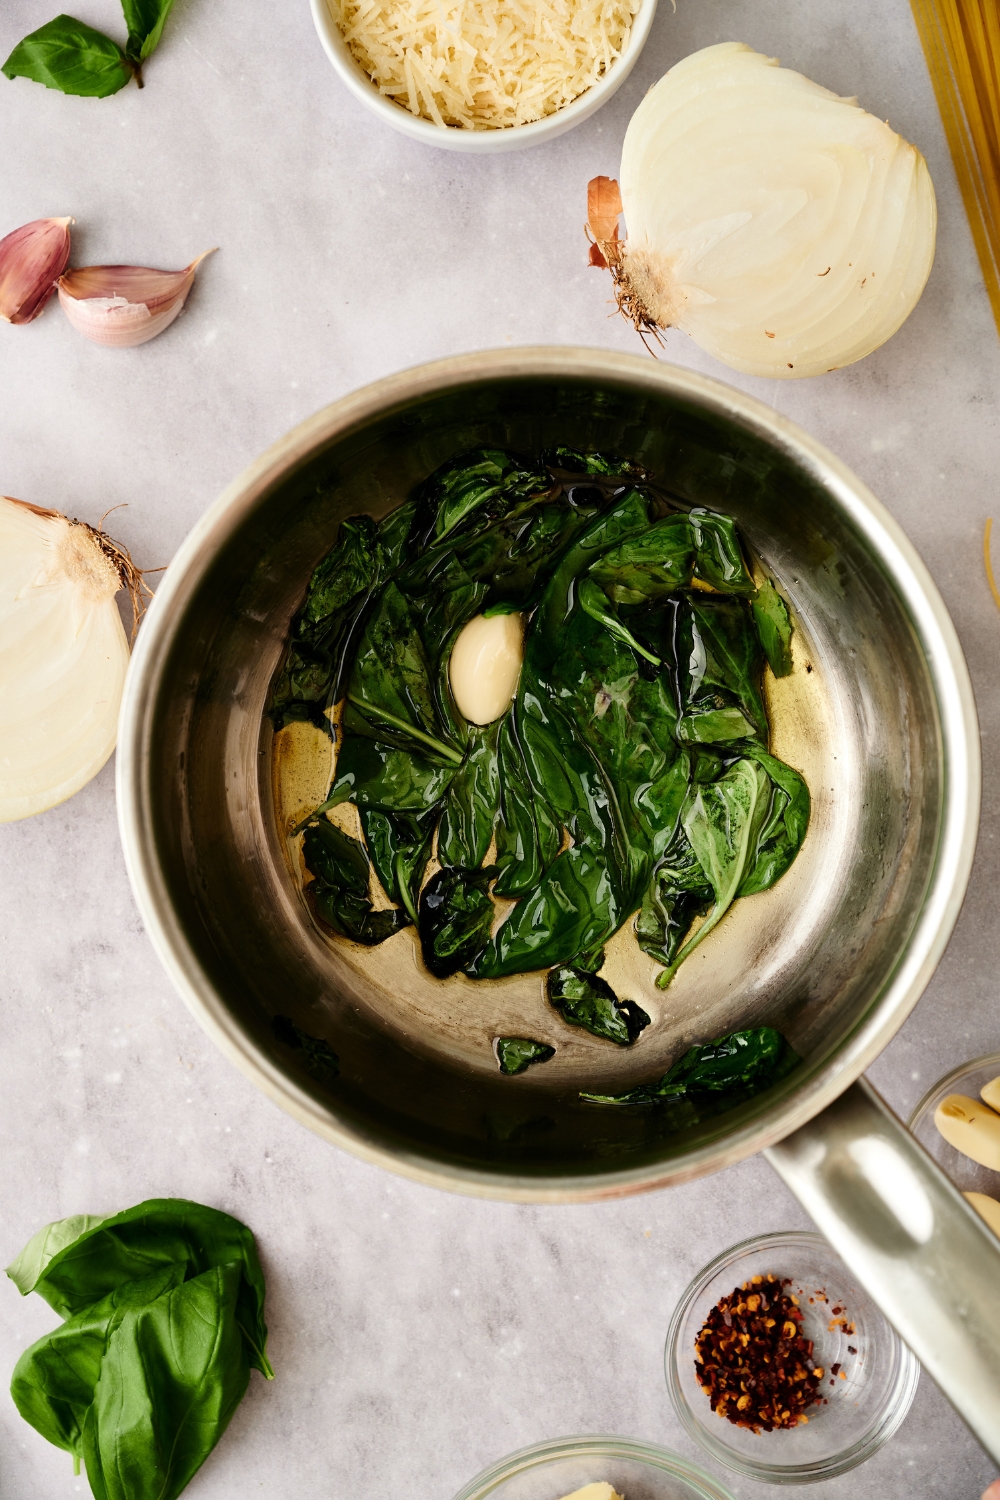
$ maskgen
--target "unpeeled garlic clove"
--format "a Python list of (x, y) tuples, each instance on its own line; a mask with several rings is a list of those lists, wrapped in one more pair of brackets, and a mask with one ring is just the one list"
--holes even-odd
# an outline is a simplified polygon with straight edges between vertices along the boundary
[(112, 347), (131, 347), (148, 341), (164, 330), (179, 314), (193, 283), (197, 266), (212, 250), (201, 255), (184, 270), (173, 272), (130, 266), (94, 266), (71, 270), (59, 278), (58, 287), (60, 304), (73, 326), (92, 341)]
[(69, 225), (75, 222), (72, 217), (39, 219), (16, 229), (0, 241), (0, 318), (12, 324), (28, 323), (40, 315), (55, 289), (57, 281), (65, 269), (70, 255)]

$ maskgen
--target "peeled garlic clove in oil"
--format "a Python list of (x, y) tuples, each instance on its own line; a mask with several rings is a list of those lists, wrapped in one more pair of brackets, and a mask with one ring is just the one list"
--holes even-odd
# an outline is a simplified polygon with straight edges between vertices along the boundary
[(0, 241), (0, 318), (12, 324), (28, 323), (40, 315), (56, 287), (56, 282), (66, 268), (70, 253), (69, 227), (74, 221), (71, 217), (40, 219), (27, 224), (9, 234)]
[(136, 602), (142, 579), (127, 553), (103, 533), (59, 513), (0, 496), (0, 823), (21, 819), (54, 807), (82, 788), (103, 766), (115, 748), (118, 714), (130, 651), (115, 598), (119, 590), (127, 586)]
[(211, 250), (200, 256), (184, 270), (173, 272), (130, 266), (94, 266), (71, 270), (58, 279), (60, 304), (73, 326), (92, 341), (111, 347), (130, 347), (144, 343), (162, 332), (179, 314), (193, 284), (196, 268)]

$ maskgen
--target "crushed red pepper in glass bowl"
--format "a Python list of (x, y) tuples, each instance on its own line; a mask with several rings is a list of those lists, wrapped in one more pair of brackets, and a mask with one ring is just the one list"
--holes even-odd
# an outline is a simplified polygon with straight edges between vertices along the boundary
[(695, 1341), (696, 1378), (708, 1395), (713, 1412), (755, 1433), (793, 1427), (808, 1422), (807, 1409), (823, 1399), (819, 1388), (825, 1371), (814, 1362), (814, 1341), (805, 1336), (799, 1300), (788, 1290), (792, 1280), (770, 1274), (754, 1276), (715, 1304)]
[(827, 1242), (818, 1233), (787, 1231), (747, 1241), (724, 1252), (694, 1279), (675, 1309), (665, 1351), (666, 1378), (672, 1403), (688, 1433), (717, 1461), (754, 1479), (782, 1483), (804, 1483), (831, 1478), (868, 1459), (898, 1428), (911, 1404), (919, 1376), (918, 1363)]

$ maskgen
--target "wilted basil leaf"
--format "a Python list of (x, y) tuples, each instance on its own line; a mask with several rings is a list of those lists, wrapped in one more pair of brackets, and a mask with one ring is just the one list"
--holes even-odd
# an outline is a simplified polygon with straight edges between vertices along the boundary
[(66, 94), (89, 97), (108, 97), (123, 88), (133, 76), (133, 70), (120, 46), (105, 35), (64, 13), (27, 36), (18, 44), (3, 65), (2, 72), (9, 78), (24, 77)]
[(500, 783), (497, 746), (501, 720), (486, 726), (469, 726), (469, 744), (464, 762), (452, 781), (444, 802), (438, 836), (438, 858), (442, 865), (475, 868), (485, 857), (491, 842), (500, 804)]
[(556, 1052), (552, 1046), (529, 1039), (521, 1038), (507, 1037), (496, 1039), (497, 1054), (501, 1073), (514, 1075), (524, 1071), (531, 1065), (548, 1061)]
[(792, 628), (787, 606), (770, 580), (765, 579), (752, 602), (753, 617), (759, 638), (769, 665), (775, 677), (787, 676), (792, 670), (791, 646)]
[(488, 939), (494, 911), (488, 892), (489, 883), (496, 875), (495, 866), (472, 870), (444, 869), (432, 877), (421, 893), (419, 909), (419, 926), (424, 962), (436, 977), (445, 978), (463, 968), (467, 968), (484, 947)]
[(552, 968), (548, 976), (547, 993), (550, 1002), (570, 1024), (581, 1026), (595, 1035), (623, 1046), (631, 1045), (643, 1029), (650, 1024), (650, 1017), (636, 1002), (629, 1000), (620, 1001), (609, 984), (593, 973), (571, 966)]
[(318, 1082), (328, 1088), (339, 1076), (339, 1058), (327, 1041), (313, 1036), (299, 1027), (287, 1016), (277, 1015), (272, 1018), (272, 1031), (278, 1041), (302, 1055), (298, 1060), (303, 1068)]
[(439, 544), (474, 515), (476, 520), (491, 519), (507, 510), (518, 500), (550, 488), (550, 480), (543, 467), (530, 467), (503, 450), (479, 448), (445, 463), (426, 480), (418, 496), (413, 538), (420, 547)]
[(685, 1123), (695, 1123), (700, 1118), (732, 1108), (779, 1082), (794, 1070), (801, 1060), (784, 1037), (772, 1027), (761, 1027), (735, 1032), (707, 1044), (690, 1048), (658, 1082), (640, 1086), (621, 1095), (609, 1096), (582, 1094), (582, 1098), (595, 1102), (622, 1104), (667, 1104), (690, 1099), (696, 1106)]
[(398, 908), (375, 910), (369, 896), (369, 857), (364, 847), (322, 816), (305, 830), (303, 850), (306, 866), (315, 877), (311, 891), (318, 915), (339, 934), (367, 946), (378, 945), (410, 922), (409, 916)]

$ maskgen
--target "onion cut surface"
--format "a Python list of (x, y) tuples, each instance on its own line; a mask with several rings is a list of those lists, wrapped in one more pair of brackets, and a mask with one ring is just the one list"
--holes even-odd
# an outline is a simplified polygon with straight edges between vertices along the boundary
[(643, 333), (677, 325), (704, 349), (742, 373), (787, 378), (819, 374), (856, 361), (875, 350), (898, 329), (918, 301), (934, 260), (937, 202), (922, 154), (872, 114), (740, 43), (725, 43), (696, 52), (675, 66), (647, 93), (628, 126), (621, 157), (621, 201), (629, 237), (621, 241), (594, 234), (614, 274), (619, 305)]
[(101, 769), (115, 748), (118, 714), (130, 651), (114, 596), (122, 586), (121, 574), (91, 527), (5, 497), (0, 497), (0, 823), (24, 818), (53, 807), (78, 791)]

